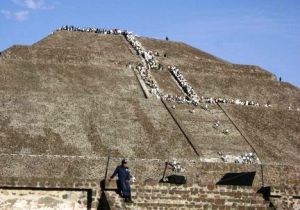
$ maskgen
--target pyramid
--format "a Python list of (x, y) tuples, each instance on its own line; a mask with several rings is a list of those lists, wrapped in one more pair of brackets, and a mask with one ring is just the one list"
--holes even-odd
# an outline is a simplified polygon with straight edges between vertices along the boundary
[(279, 193), (294, 189), (292, 193), (286, 193), (293, 198), (299, 196), (300, 164), (300, 89), (288, 83), (278, 81), (275, 75), (255, 65), (234, 64), (183, 43), (137, 36), (125, 30), (104, 30), (68, 28), (63, 27), (31, 46), (14, 45), (0, 54), (0, 153), (1, 171), (0, 185), (4, 187), (42, 187), (88, 189), (93, 189), (93, 206), (100, 194), (99, 182), (111, 173), (123, 158), (128, 158), (132, 172), (139, 182), (160, 179), (166, 161), (179, 161), (185, 169), (183, 173), (191, 183), (206, 183), (215, 184), (228, 172), (257, 172), (252, 185), (258, 188), (262, 186), (273, 186)]

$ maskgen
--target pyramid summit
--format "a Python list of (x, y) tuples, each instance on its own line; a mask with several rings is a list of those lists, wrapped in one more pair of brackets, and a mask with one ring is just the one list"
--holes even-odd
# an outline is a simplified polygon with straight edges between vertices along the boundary
[[(281, 82), (271, 73), (257, 66), (234, 64), (183, 43), (137, 36), (130, 31), (118, 29), (83, 28), (71, 26), (63, 26), (47, 37), (30, 46), (15, 45), (0, 54), (0, 147), (1, 175), (0, 186), (8, 188), (53, 188), (59, 190), (71, 189), (76, 190), (91, 190), (91, 208), (104, 205), (98, 200), (104, 193), (111, 208), (121, 203), (120, 209), (148, 209), (154, 207), (202, 209), (204, 205), (221, 208), (232, 207), (234, 203), (251, 208), (266, 209), (272, 206), (293, 208), (299, 205), (300, 156), (300, 90), (289, 83)], [(100, 188), (99, 181), (105, 179), (120, 162), (123, 158), (127, 158), (133, 175), (136, 179), (135, 188), (137, 202), (129, 205), (122, 203), (117, 195)], [(235, 191), (258, 197), (254, 206), (236, 201), (230, 203), (231, 196), (227, 195), (219, 201), (216, 195), (226, 189), (216, 185), (227, 173), (245, 173), (256, 172), (251, 187), (240, 187)], [(186, 192), (198, 192), (195, 196), (183, 194), (172, 207), (172, 194), (180, 189), (170, 185), (158, 183), (164, 171), (165, 162), (178, 161), (183, 169), (176, 173), (187, 177)], [(266, 202), (256, 194), (257, 190), (269, 186), (271, 201)], [(214, 201), (206, 200), (201, 193), (212, 196)], [(169, 198), (160, 197), (160, 191), (167, 192)], [(166, 174), (170, 175), (176, 172), (168, 169)], [(154, 193), (147, 196), (147, 189)], [(188, 198), (192, 199), (195, 207), (190, 203)], [(284, 198), (290, 198), (289, 202), (285, 203)], [(145, 197), (153, 197), (147, 202)]]

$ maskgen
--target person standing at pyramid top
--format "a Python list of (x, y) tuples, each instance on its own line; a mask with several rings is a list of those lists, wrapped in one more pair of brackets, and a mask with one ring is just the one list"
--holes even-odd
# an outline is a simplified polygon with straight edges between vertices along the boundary
[(112, 175), (109, 179), (110, 182), (118, 173), (118, 178), (120, 186), (120, 189), (124, 198), (125, 202), (133, 202), (131, 198), (131, 194), (130, 181), (131, 175), (128, 168), (127, 161), (128, 160), (123, 159), (121, 163), (121, 165), (117, 166), (117, 167)]

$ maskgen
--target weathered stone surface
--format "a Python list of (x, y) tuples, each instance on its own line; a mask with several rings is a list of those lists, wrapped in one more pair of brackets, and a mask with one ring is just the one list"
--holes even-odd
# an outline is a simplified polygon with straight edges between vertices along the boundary
[(61, 209), (68, 210), (83, 210), (87, 209), (87, 205), (83, 203), (87, 201), (87, 193), (83, 191), (82, 192), (78, 191), (57, 191), (53, 190), (53, 191), (34, 190), (34, 191), (30, 190), (18, 189), (20, 190), (12, 189), (5, 189), (0, 192), (0, 209), (7, 210), (20, 210), (31, 209), (42, 210), (46, 209), (57, 210)]
[[(291, 190), (287, 187), (298, 187), (300, 178), (299, 161), (300, 112), (295, 110), (300, 107), (300, 90), (290, 84), (277, 81), (274, 75), (256, 66), (233, 64), (182, 43), (157, 40), (139, 37), (145, 48), (161, 54), (157, 57), (163, 69), (154, 71), (152, 75), (163, 92), (174, 95), (185, 95), (167, 69), (167, 65), (175, 65), (180, 68), (184, 76), (200, 96), (209, 97), (238, 98), (245, 100), (253, 100), (263, 105), (270, 100), (272, 108), (229, 105), (210, 105), (207, 111), (184, 104), (163, 103), (155, 97), (145, 98), (144, 91), (133, 70), (140, 60), (123, 36), (63, 31), (53, 34), (31, 46), (13, 46), (0, 54), (0, 185), (8, 187), (31, 187), (93, 189), (93, 207), (99, 194), (99, 182), (104, 178), (106, 171), (109, 176), (124, 157), (128, 158), (130, 168), (138, 183), (146, 189), (137, 189), (137, 193), (143, 193), (145, 200), (132, 206), (144, 208), (189, 209), (254, 209), (265, 209), (260, 199), (256, 206), (246, 206), (258, 200), (253, 196), (240, 205), (236, 199), (250, 194), (240, 189), (216, 187), (215, 183), (221, 179), (227, 172), (237, 172), (256, 171), (254, 182), (255, 189), (263, 184), (283, 188), (276, 193), (283, 198), (276, 201), (279, 206), (295, 206), (297, 203), (291, 195), (297, 194), (297, 189)], [(186, 171), (182, 174), (188, 176), (188, 184), (177, 190), (163, 184), (157, 188), (148, 188), (149, 183), (154, 186), (162, 177), (165, 161), (177, 159)], [(219, 156), (219, 151), (236, 156), (246, 152), (256, 152), (262, 163), (251, 165), (223, 163)], [(216, 129), (211, 126), (218, 120), (222, 128)], [(180, 202), (169, 206), (169, 202), (178, 201), (177, 194), (182, 196)], [(206, 188), (191, 187), (195, 184), (205, 184)], [(231, 130), (227, 136), (222, 133), (224, 128)], [(123, 208), (122, 202), (117, 201), (114, 205)], [(152, 202), (156, 198), (162, 202), (157, 204)], [(108, 155), (112, 158), (106, 167)], [(173, 171), (167, 170), (166, 175), (171, 175)], [(287, 110), (291, 104), (294, 110)], [(214, 192), (205, 194), (206, 190)], [(160, 199), (166, 194), (165, 200)]]
[[(129, 209), (152, 209), (156, 208), (175, 209), (235, 209), (269, 209), (268, 203), (265, 203), (261, 195), (257, 194), (251, 187), (236, 187), (235, 189), (231, 188), (233, 190), (244, 193), (242, 194), (233, 194), (229, 191), (224, 192), (225, 186), (218, 186), (212, 187), (203, 185), (181, 186), (177, 186), (165, 184), (150, 185), (133, 185), (133, 194), (134, 204), (124, 204)], [(122, 199), (115, 193), (110, 191), (106, 192), (107, 198), (113, 208), (116, 207), (116, 204), (122, 203)], [(191, 194), (187, 197), (183, 196), (188, 192), (196, 192)], [(209, 198), (205, 198), (201, 195), (209, 196)], [(222, 196), (219, 192), (223, 192)]]

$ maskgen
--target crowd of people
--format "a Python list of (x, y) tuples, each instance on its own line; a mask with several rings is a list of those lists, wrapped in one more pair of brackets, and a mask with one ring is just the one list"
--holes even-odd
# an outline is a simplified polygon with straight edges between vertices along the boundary
[(173, 76), (174, 76), (176, 80), (179, 84), (183, 90), (187, 95), (189, 100), (190, 100), (193, 105), (198, 105), (199, 103), (199, 98), (194, 89), (193, 88), (184, 77), (178, 68), (174, 66), (168, 66), (168, 68)]
[(141, 64), (136, 67), (138, 68), (136, 68), (145, 84), (150, 87), (151, 91), (151, 93), (156, 95), (159, 96), (161, 95), (161, 92), (157, 83), (155, 80), (153, 80), (150, 74), (149, 70), (146, 65), (143, 65)]
[(175, 102), (179, 104), (185, 104), (183, 103), (191, 104), (191, 100), (189, 100), (184, 96), (180, 96), (176, 95), (164, 94), (166, 95), (162, 95), (161, 98), (164, 100), (171, 102)]
[[(168, 66), (168, 68), (174, 77), (188, 97), (188, 98), (180, 96), (165, 95), (163, 99), (170, 101), (181, 103), (185, 103), (192, 104), (196, 106), (200, 103), (208, 103), (212, 104), (221, 103), (232, 104), (244, 106), (260, 106), (260, 104), (252, 100), (231, 99), (229, 99), (218, 97), (219, 98), (206, 97), (202, 96), (199, 98), (197, 94), (193, 88), (184, 77), (183, 75), (177, 67), (173, 66)], [(267, 102), (266, 107), (270, 107), (272, 106), (268, 103)]]
[(142, 64), (138, 65), (136, 68), (138, 71), (141, 77), (144, 81), (146, 85), (150, 86), (151, 93), (157, 95), (158, 97), (162, 97), (163, 95), (158, 85), (151, 75), (150, 72), (151, 69), (157, 69), (160, 67), (159, 63), (155, 60), (155, 55), (159, 55), (158, 54), (157, 52), (153, 53), (152, 51), (147, 51), (142, 45), (136, 38), (136, 37), (133, 33), (126, 30), (116, 29), (106, 29), (91, 27), (78, 27), (65, 25), (56, 30), (58, 31), (62, 31), (64, 30), (69, 31), (73, 31), (86, 32), (104, 34), (119, 35), (123, 35), (130, 45), (134, 48), (138, 55), (142, 57), (144, 59), (143, 60)]
[(107, 29), (91, 27), (79, 27), (71, 26), (65, 25), (67, 26), (63, 26), (57, 29), (57, 31), (64, 31), (62, 30), (70, 31), (87, 32), (103, 34), (121, 35), (130, 34), (131, 32), (126, 31), (128, 30), (114, 29)]
[(142, 64), (138, 65), (136, 68), (139, 74), (144, 81), (146, 85), (150, 86), (151, 93), (157, 95), (157, 97), (159, 97), (163, 96), (163, 95), (158, 85), (151, 75), (150, 72), (151, 69), (157, 69), (160, 67), (159, 63), (155, 60), (155, 55), (159, 55), (158, 54), (157, 52), (153, 53), (152, 51), (147, 51), (142, 45), (136, 38), (136, 37), (133, 33), (126, 30), (116, 29), (107, 29), (91, 27), (78, 27), (65, 25), (57, 29), (57, 31), (64, 31), (62, 30), (71, 31), (86, 32), (104, 34), (119, 35), (123, 35), (130, 45), (134, 48), (138, 55), (142, 57), (143, 59)]
[(159, 65), (155, 58), (155, 56), (153, 52), (151, 51), (147, 51), (142, 45), (136, 38), (134, 34), (130, 33), (129, 33), (125, 31), (124, 34), (124, 35), (126, 39), (136, 51), (138, 55), (142, 56), (148, 66), (148, 68), (153, 69), (158, 69), (159, 67)]
[(136, 68), (138, 71), (142, 79), (144, 80), (145, 84), (149, 86), (152, 93), (160, 97), (162, 94), (159, 88), (157, 83), (153, 79), (151, 76), (150, 71), (152, 69), (158, 69), (159, 65), (155, 58), (155, 54), (158, 54), (151, 51), (147, 51), (142, 45), (136, 38), (136, 37), (133, 33), (126, 30), (116, 29), (109, 29), (111, 30), (106, 29), (96, 28), (86, 27), (86, 28), (71, 26), (66, 25), (58, 29), (58, 31), (64, 30), (68, 31), (72, 31), (87, 32), (104, 34), (119, 35), (123, 35), (130, 45), (134, 48), (138, 55), (142, 57), (144, 59), (143, 60), (142, 64), (138, 65)]
[(168, 161), (170, 162), (167, 162), (168, 166), (170, 166), (173, 172), (177, 173), (181, 173), (185, 172), (185, 170), (181, 165), (180, 163), (175, 160), (171, 161), (173, 162)]
[(157, 97), (161, 97), (162, 93), (157, 83), (152, 77), (150, 71), (154, 68), (158, 68), (158, 62), (154, 59), (154, 55), (151, 51), (147, 52), (138, 40), (136, 40), (135, 36), (132, 34), (125, 34), (125, 37), (127, 40), (136, 51), (143, 59), (142, 64), (139, 64), (136, 68), (140, 76), (147, 86), (151, 88), (151, 93), (157, 96)]
[(151, 93), (156, 95), (164, 100), (171, 101), (179, 103), (192, 103), (196, 106), (198, 102), (195, 99), (195, 94), (192, 94), (195, 92), (190, 85), (185, 85), (179, 77), (177, 82), (181, 81), (181, 85), (183, 85), (183, 90), (187, 92), (187, 93), (190, 98), (190, 100), (183, 96), (177, 96), (167, 94), (163, 94), (159, 87), (157, 83), (153, 78), (150, 73), (151, 69), (159, 69), (160, 67), (159, 63), (155, 58), (155, 56), (159, 56), (158, 52), (153, 53), (152, 51), (147, 51), (142, 45), (136, 38), (136, 37), (133, 33), (126, 30), (116, 29), (107, 29), (91, 27), (78, 27), (65, 25), (56, 30), (61, 31), (65, 30), (68, 31), (73, 31), (86, 32), (104, 34), (119, 35), (123, 35), (129, 43), (135, 50), (139, 56), (143, 57), (143, 64), (138, 65), (136, 68), (139, 74), (145, 83), (146, 85), (150, 87)]
[(251, 152), (242, 154), (243, 155), (238, 156), (226, 155), (222, 152), (218, 152), (219, 155), (221, 160), (224, 162), (230, 162), (232, 160), (235, 162), (233, 163), (246, 164), (259, 164), (259, 159), (255, 154)]
[[(142, 64), (138, 65), (136, 68), (140, 76), (145, 83), (150, 89), (150, 92), (163, 100), (174, 102), (181, 104), (191, 104), (195, 106), (199, 106), (199, 103), (206, 104), (201, 108), (208, 110), (208, 104), (215, 104), (219, 103), (228, 104), (233, 104), (243, 106), (261, 106), (260, 104), (252, 100), (246, 100), (225, 98), (217, 97), (219, 98), (207, 97), (201, 96), (199, 99), (199, 97), (193, 88), (188, 82), (178, 68), (174, 66), (168, 66), (168, 69), (174, 77), (186, 95), (187, 96), (173, 95), (163, 93), (158, 84), (153, 78), (151, 74), (151, 69), (160, 69), (160, 64), (155, 58), (155, 56), (159, 56), (158, 52), (147, 51), (137, 39), (133, 33), (126, 30), (116, 29), (107, 29), (87, 27), (86, 28), (80, 27), (70, 26), (66, 25), (56, 30), (61, 32), (62, 30), (71, 31), (86, 32), (104, 34), (119, 35), (123, 35), (128, 42), (134, 49), (138, 55), (142, 58)], [(241, 155), (234, 158), (234, 163), (254, 164), (258, 163), (259, 159), (252, 153), (246, 153)], [(176, 161), (168, 164), (173, 168), (174, 171), (185, 171)], [(219, 154), (221, 159), (225, 162), (229, 160), (228, 156), (220, 152)], [(216, 129), (220, 127), (220, 122), (218, 121), (212, 126)], [(269, 101), (263, 106), (268, 107), (273, 107)], [(222, 133), (229, 134), (229, 129), (223, 129)], [(292, 105), (289, 105), (288, 109), (292, 111)], [(194, 108), (190, 113), (195, 113)], [(175, 109), (175, 105), (173, 105), (172, 109)], [(297, 111), (300, 111), (300, 108), (297, 108)]]
[(221, 97), (216, 98), (208, 97), (203, 97), (203, 95), (200, 99), (200, 102), (205, 103), (215, 104), (218, 103), (232, 104), (244, 106), (260, 106), (260, 104), (255, 102), (251, 100), (232, 99), (221, 98)]
[(259, 158), (256, 157), (255, 154), (250, 152), (251, 153), (246, 153), (241, 155), (237, 157), (236, 156), (235, 163), (253, 164), (255, 164), (259, 163)]
[[(183, 96), (164, 94), (160, 89), (158, 85), (153, 78), (150, 73), (151, 69), (160, 69), (160, 64), (155, 58), (155, 56), (159, 56), (157, 52), (147, 51), (137, 39), (133, 33), (126, 30), (116, 29), (107, 29), (92, 27), (82, 27), (70, 26), (66, 25), (59, 28), (58, 27), (57, 31), (67, 30), (65, 31), (74, 31), (95, 33), (117, 35), (123, 35), (130, 44), (136, 51), (144, 60), (144, 64), (137, 66), (137, 69), (141, 77), (144, 81), (146, 85), (150, 86), (151, 93), (156, 95), (164, 100), (174, 102), (181, 104), (185, 103), (192, 104), (196, 106), (200, 103), (204, 103), (215, 104), (217, 103), (232, 104), (244, 106), (261, 106), (260, 104), (252, 100), (246, 100), (225, 98), (217, 97), (219, 98), (207, 97), (202, 96), (199, 98), (195, 91), (192, 87), (184, 77), (178, 68), (174, 66), (168, 66), (168, 68), (179, 84), (184, 92), (186, 93), (187, 97)], [(263, 107), (273, 107), (268, 101)], [(287, 109), (292, 110), (291, 105)], [(300, 107), (295, 110), (300, 111)], [(207, 108), (209, 106), (204, 106)]]

